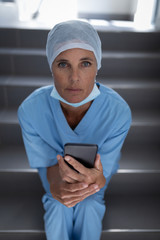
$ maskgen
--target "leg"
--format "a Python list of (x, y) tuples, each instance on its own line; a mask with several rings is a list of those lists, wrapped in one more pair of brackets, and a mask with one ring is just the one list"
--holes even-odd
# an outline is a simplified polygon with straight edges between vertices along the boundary
[(56, 200), (52, 198), (52, 196), (48, 194), (45, 194), (42, 199), (45, 211), (44, 219), (45, 225), (46, 237), (47, 235), (47, 240), (70, 240), (72, 235), (73, 223), (73, 208), (68, 208)]
[(100, 192), (97, 193), (87, 198), (81, 202), (77, 204), (74, 208), (74, 218), (73, 235), (73, 239), (76, 240), (87, 240), (85, 239), (99, 240), (101, 235), (102, 227), (102, 221), (105, 211), (105, 205), (103, 200), (104, 194), (105, 189), (101, 189)]

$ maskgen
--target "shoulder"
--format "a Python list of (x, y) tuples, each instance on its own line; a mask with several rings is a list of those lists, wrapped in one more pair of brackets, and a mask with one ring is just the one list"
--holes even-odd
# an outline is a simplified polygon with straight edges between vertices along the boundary
[(37, 105), (41, 105), (42, 103), (45, 104), (50, 97), (51, 92), (53, 88), (53, 86), (44, 86), (46, 87), (42, 87), (37, 89), (33, 92), (24, 100), (20, 106), (20, 107), (24, 106), (22, 107), (28, 107), (26, 106), (31, 107)]
[(18, 109), (18, 116), (20, 119), (21, 115), (24, 115), (29, 116), (31, 118), (36, 115), (39, 116), (44, 110), (47, 111), (47, 110), (50, 106), (50, 99), (51, 99), (50, 95), (53, 88), (53, 84), (52, 86), (48, 86), (42, 87), (37, 89), (28, 96), (21, 104)]
[(129, 107), (127, 103), (117, 92), (110, 88), (101, 84), (99, 84), (100, 88), (100, 93), (101, 91), (102, 98), (109, 107), (110, 103), (112, 106), (112, 108), (117, 107), (124, 108), (128, 108), (129, 110)]
[(116, 120), (117, 124), (121, 122), (122, 124), (122, 122), (129, 123), (126, 125), (130, 125), (132, 120), (132, 117), (130, 108), (128, 104), (117, 92), (110, 88), (101, 84), (100, 85), (101, 99), (102, 103), (103, 101), (102, 108), (107, 110), (102, 112), (104, 113), (105, 111), (107, 116), (108, 117), (113, 120), (110, 120), (114, 122), (115, 122)]
[(100, 85), (100, 90), (103, 96), (104, 97), (109, 100), (118, 104), (118, 103), (126, 105), (128, 105), (124, 99), (115, 91), (113, 89), (106, 86), (102, 84), (98, 84)]

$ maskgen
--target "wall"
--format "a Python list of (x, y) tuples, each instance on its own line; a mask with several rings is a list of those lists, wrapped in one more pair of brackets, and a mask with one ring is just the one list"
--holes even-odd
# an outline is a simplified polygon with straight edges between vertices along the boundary
[(155, 22), (155, 28), (158, 30), (160, 30), (160, 2), (159, 0), (158, 11), (157, 9), (157, 14)]
[(106, 13), (110, 14), (114, 13), (121, 14), (126, 14), (130, 13), (132, 14), (135, 12), (138, 0), (97, 0), (77, 0), (78, 10), (79, 12), (96, 13)]

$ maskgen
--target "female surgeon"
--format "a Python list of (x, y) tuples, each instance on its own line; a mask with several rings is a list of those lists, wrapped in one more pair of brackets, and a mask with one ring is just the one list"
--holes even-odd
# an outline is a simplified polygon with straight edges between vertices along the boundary
[[(46, 47), (46, 52), (49, 65), (53, 77), (54, 85), (43, 87), (35, 91), (23, 101), (18, 110), (18, 116), (21, 127), (25, 147), (31, 168), (37, 168), (44, 188), (46, 192), (42, 199), (45, 211), (44, 219), (46, 235), (48, 240), (96, 240), (100, 239), (102, 228), (102, 220), (105, 212), (104, 193), (111, 177), (118, 170), (118, 163), (122, 146), (131, 124), (131, 113), (128, 105), (116, 92), (111, 89), (96, 82), (96, 75), (101, 66), (101, 42), (96, 31), (89, 23), (77, 20), (63, 22), (58, 24), (49, 32)], [(96, 157), (94, 168), (87, 168), (70, 156), (64, 157), (64, 145), (67, 143), (77, 143), (98, 144), (98, 153)], [(76, 169), (77, 171), (70, 168), (64, 160), (64, 159)]]

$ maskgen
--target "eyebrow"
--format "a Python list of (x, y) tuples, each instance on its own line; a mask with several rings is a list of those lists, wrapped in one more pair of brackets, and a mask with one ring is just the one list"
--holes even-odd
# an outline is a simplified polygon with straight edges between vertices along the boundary
[(55, 62), (68, 62), (68, 60), (66, 59), (60, 59)]
[(82, 61), (88, 60), (93, 62), (94, 60), (92, 58), (88, 57), (85, 57), (80, 59)]
[[(80, 61), (84, 61), (88, 60), (93, 62), (94, 60), (92, 58), (88, 57), (83, 57), (85, 58), (81, 58)], [(56, 61), (57, 63), (62, 62), (69, 62), (69, 60), (65, 59), (60, 59)]]

